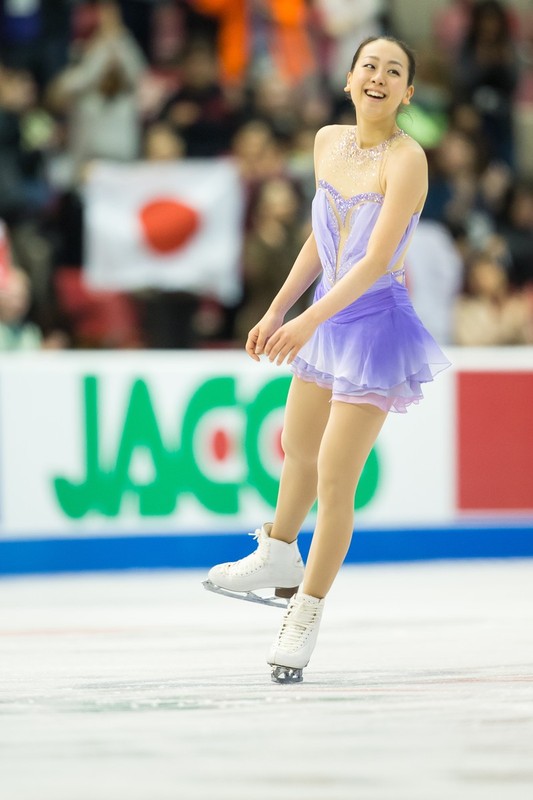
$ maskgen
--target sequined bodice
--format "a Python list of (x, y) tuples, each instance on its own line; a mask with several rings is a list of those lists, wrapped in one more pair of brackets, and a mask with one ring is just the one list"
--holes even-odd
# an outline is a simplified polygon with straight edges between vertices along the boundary
[[(350, 270), (365, 254), (370, 236), (378, 218), (384, 198), (383, 193), (379, 191), (381, 166), (385, 155), (395, 141), (406, 134), (401, 130), (376, 147), (365, 149), (358, 147), (355, 136), (355, 127), (348, 126), (335, 144), (318, 165), (319, 180), (312, 206), (312, 225), (327, 284), (332, 285)], [(404, 274), (402, 256), (411, 235), (418, 221), (419, 214), (414, 214), (388, 266), (388, 274), (374, 285), (377, 289), (393, 278), (402, 282)]]

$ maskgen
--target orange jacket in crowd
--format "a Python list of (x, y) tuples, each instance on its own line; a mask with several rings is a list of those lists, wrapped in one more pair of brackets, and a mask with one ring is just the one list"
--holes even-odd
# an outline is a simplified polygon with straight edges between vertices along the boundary
[[(272, 23), (271, 55), (280, 75), (290, 84), (297, 84), (312, 71), (314, 62), (311, 46), (306, 26), (307, 12), (305, 0), (263, 0), (265, 10), (270, 16)], [(240, 83), (244, 78), (250, 55), (249, 0), (191, 0), (191, 5), (200, 13), (218, 18), (219, 26), (218, 48), (223, 80), (229, 83)]]

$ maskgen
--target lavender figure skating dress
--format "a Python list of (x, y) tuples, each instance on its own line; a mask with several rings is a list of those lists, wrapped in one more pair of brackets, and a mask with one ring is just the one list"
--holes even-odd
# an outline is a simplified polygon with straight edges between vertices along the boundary
[[(371, 403), (387, 411), (405, 412), (410, 404), (418, 402), (423, 397), (421, 386), (451, 364), (413, 310), (405, 283), (404, 255), (419, 218), (418, 213), (413, 215), (388, 267), (387, 273), (381, 277), (358, 299), (318, 326), (312, 337), (301, 349), (291, 364), (291, 370), (298, 377), (332, 390), (332, 398), (355, 403)], [(369, 239), (378, 218), (384, 198), (379, 191), (361, 191), (351, 196), (341, 193), (339, 186), (354, 185), (367, 188), (378, 185), (384, 158), (396, 140), (407, 135), (400, 131), (376, 148), (360, 149), (355, 142), (355, 130), (350, 125), (318, 172), (338, 177), (337, 187), (320, 178), (312, 206), (312, 226), (323, 270), (322, 278), (315, 291), (314, 301), (318, 300), (365, 255)]]

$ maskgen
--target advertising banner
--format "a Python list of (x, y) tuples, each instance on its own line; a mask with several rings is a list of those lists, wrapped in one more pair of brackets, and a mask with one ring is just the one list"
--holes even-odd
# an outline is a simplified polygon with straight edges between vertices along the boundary
[[(12, 536), (66, 536), (127, 531), (209, 532), (254, 528), (273, 513), (283, 458), (281, 443), (283, 411), (290, 380), (290, 372), (268, 364), (256, 365), (239, 352), (165, 355), (160, 353), (86, 356), (63, 354), (3, 361), (0, 386), (2, 433), (2, 486), (1, 531)], [(391, 416), (365, 468), (356, 501), (361, 524), (432, 523), (452, 518), (453, 500), (450, 381), (446, 381), (411, 415)], [(439, 465), (437, 474), (427, 468), (428, 459)]]
[[(44, 353), (0, 357), (0, 541), (99, 539), (114, 537), (206, 537), (252, 531), (273, 516), (283, 458), (281, 439), (284, 406), (291, 377), (287, 368), (251, 362), (242, 352), (130, 352), (110, 353)], [(503, 354), (492, 370), (471, 351), (453, 351), (454, 367), (424, 389), (425, 399), (405, 415), (390, 414), (364, 470), (355, 501), (355, 530), (451, 529), (471, 519), (486, 521), (503, 518), (528, 522), (533, 518), (533, 433), (529, 399), (533, 396), (533, 361), (531, 349), (515, 350), (502, 370)], [(315, 512), (311, 512), (305, 528), (312, 530)]]

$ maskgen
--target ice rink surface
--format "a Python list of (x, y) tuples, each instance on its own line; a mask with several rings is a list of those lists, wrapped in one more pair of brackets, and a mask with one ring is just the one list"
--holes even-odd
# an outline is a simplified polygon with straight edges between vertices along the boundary
[(531, 800), (533, 796), (533, 560), (446, 562), (344, 567), (328, 599), (318, 645), (300, 686), (271, 685), (265, 656), (282, 611), (209, 594), (200, 585), (204, 573), (183, 571), (3, 579), (0, 583), (0, 793), (2, 800), (481, 800)]

